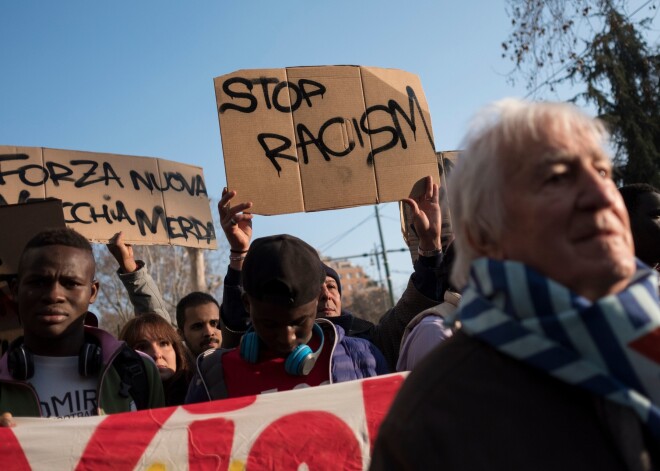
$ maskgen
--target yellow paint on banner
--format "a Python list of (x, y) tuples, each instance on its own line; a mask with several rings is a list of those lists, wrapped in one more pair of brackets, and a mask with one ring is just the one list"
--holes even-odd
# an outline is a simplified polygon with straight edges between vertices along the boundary
[(228, 469), (228, 471), (245, 471), (245, 464), (243, 461), (239, 460), (232, 460)]

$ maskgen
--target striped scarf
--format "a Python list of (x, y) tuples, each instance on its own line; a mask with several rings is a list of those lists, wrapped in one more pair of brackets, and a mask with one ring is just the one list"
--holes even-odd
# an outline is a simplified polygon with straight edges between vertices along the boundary
[(567, 383), (576, 385), (615, 402), (632, 408), (656, 437), (660, 439), (660, 312), (657, 274), (640, 263), (633, 279), (624, 291), (604, 297), (593, 303), (520, 263), (482, 258), (473, 262), (469, 280), (457, 315), (466, 333), (484, 341), (503, 353), (538, 368)]

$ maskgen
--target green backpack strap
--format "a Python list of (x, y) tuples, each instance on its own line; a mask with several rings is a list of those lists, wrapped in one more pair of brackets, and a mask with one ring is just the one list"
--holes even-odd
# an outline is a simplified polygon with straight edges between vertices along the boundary
[(123, 397), (127, 398), (130, 396), (133, 400), (138, 410), (143, 410), (149, 408), (149, 384), (146, 367), (140, 354), (124, 345), (113, 361), (113, 366), (119, 375), (121, 381), (119, 394)]

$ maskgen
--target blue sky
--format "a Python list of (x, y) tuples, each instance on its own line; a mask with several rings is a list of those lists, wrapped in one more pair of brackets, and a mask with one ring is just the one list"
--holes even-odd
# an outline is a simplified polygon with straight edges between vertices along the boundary
[[(470, 116), (481, 106), (506, 96), (523, 96), (527, 93), (522, 82), (513, 87), (505, 80), (512, 63), (501, 58), (500, 44), (507, 36), (510, 24), (503, 1), (488, 0), (444, 1), (345, 0), (331, 1), (231, 1), (115, 0), (111, 2), (6, 0), (0, 3), (0, 144), (34, 146), (158, 157), (203, 167), (209, 195), (217, 198), (226, 184), (212, 78), (240, 69), (309, 65), (352, 64), (399, 68), (419, 75), (430, 107), (437, 150), (456, 150)], [(332, 211), (254, 218), (255, 237), (285, 232), (299, 236), (332, 257), (372, 251), (379, 238), (373, 217), (327, 249), (331, 242), (374, 214), (373, 206)], [(380, 205), (387, 249), (405, 247), (400, 232), (397, 203)], [(411, 270), (410, 257), (405, 253), (390, 255), (395, 291), (401, 291)], [(377, 272), (367, 259), (356, 259), (376, 278)], [(560, 99), (569, 97), (545, 94), (545, 98)]]

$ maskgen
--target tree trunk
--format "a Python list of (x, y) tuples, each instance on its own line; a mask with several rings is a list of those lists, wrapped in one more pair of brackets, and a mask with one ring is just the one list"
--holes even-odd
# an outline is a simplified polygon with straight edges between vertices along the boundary
[(186, 248), (191, 264), (191, 278), (192, 289), (195, 291), (207, 292), (207, 287), (205, 275), (205, 263), (203, 251), (196, 248), (188, 247)]

